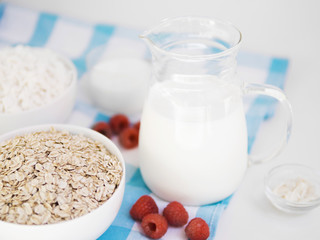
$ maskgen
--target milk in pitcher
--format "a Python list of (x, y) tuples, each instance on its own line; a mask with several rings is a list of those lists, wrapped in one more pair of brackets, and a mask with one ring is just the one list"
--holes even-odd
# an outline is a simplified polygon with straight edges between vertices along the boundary
[(151, 89), (148, 100), (145, 104), (141, 120), (140, 137), (139, 141), (140, 163), (142, 175), (149, 188), (157, 195), (169, 201), (178, 201), (188, 205), (201, 205), (219, 201), (232, 194), (241, 182), (247, 166), (247, 131), (242, 99), (242, 94), (240, 88), (230, 83), (217, 79), (205, 79), (187, 82), (183, 80), (157, 82)]
[[(236, 191), (243, 177), (248, 164), (261, 163), (272, 159), (280, 153), (286, 145), (290, 135), (292, 123), (292, 115), (291, 106), (282, 90), (273, 86), (256, 83), (246, 83), (237, 77), (237, 56), (242, 40), (242, 34), (233, 24), (219, 19), (186, 16), (165, 19), (150, 29), (143, 32), (140, 36), (146, 43), (152, 53), (152, 86), (145, 102), (142, 115), (139, 140), (140, 164), (141, 173), (145, 182), (152, 192), (167, 201), (179, 201), (184, 204), (197, 205), (214, 203), (224, 199)], [(270, 151), (265, 151), (260, 155), (247, 155), (247, 132), (244, 108), (242, 102), (243, 95), (262, 95), (271, 97), (279, 101), (285, 112), (285, 126), (282, 139), (275, 141), (277, 147)]]

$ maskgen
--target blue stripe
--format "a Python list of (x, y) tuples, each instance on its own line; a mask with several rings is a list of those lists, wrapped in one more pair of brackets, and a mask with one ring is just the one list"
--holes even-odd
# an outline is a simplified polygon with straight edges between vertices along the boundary
[[(271, 63), (269, 74), (266, 81), (266, 84), (270, 84), (279, 87), (280, 89), (284, 89), (285, 78), (286, 76), (289, 64), (289, 61), (286, 59), (274, 58)], [(274, 98), (266, 97), (264, 98), (266, 99), (264, 104), (266, 105), (267, 111), (264, 117), (265, 120), (271, 118), (274, 114), (276, 108), (276, 104), (277, 102)]]
[(103, 240), (120, 239), (126, 239), (130, 233), (130, 229), (124, 227), (114, 226), (113, 225), (109, 227), (107, 231), (98, 238), (98, 240)]
[[(255, 139), (261, 123), (264, 117), (262, 116), (256, 116), (249, 113), (246, 116), (247, 125), (248, 137), (248, 153), (250, 153)], [(254, 109), (254, 106), (252, 106), (249, 111), (253, 111), (257, 108), (260, 106), (256, 106)]]
[(94, 32), (87, 48), (80, 58), (72, 60), (77, 68), (79, 78), (81, 77), (84, 72), (86, 72), (87, 69), (85, 60), (86, 56), (90, 51), (96, 47), (107, 43), (107, 42), (113, 33), (115, 28), (114, 26), (97, 24), (94, 28)]
[(110, 117), (100, 112), (99, 111), (95, 117), (94, 122), (105, 121), (103, 122), (108, 122), (110, 119)]
[(232, 195), (217, 203), (209, 205), (202, 206), (197, 210), (196, 217), (199, 217), (203, 219), (208, 223), (210, 230), (210, 234), (209, 239), (212, 239), (215, 235), (216, 230), (218, 223), (219, 220), (224, 210), (228, 205), (232, 197)]
[(110, 37), (113, 33), (116, 27), (108, 25), (103, 25), (99, 24), (95, 26), (95, 31), (89, 47), (87, 50), (88, 53), (93, 48), (104, 44), (108, 41)]
[(45, 13), (41, 13), (38, 20), (34, 33), (29, 42), (28, 45), (33, 46), (44, 46), (47, 42), (51, 34), (58, 17), (56, 15)]
[(127, 184), (128, 185), (130, 185), (136, 187), (145, 189), (145, 194), (150, 194), (151, 192), (148, 188), (143, 180), (140, 169), (137, 169), (135, 173)]
[[(246, 115), (248, 132), (248, 152), (250, 152), (255, 139), (261, 124), (265, 120), (271, 118), (274, 114), (277, 101), (273, 98), (265, 96), (258, 96), (254, 101), (250, 107)], [(265, 82), (267, 84), (273, 85), (282, 89), (284, 88), (285, 77), (288, 69), (289, 63), (288, 59), (274, 58), (270, 62), (269, 73)]]
[(289, 64), (289, 60), (284, 58), (273, 58), (271, 64), (270, 71), (276, 73), (283, 75), (285, 75), (287, 72)]
[(130, 212), (131, 207), (137, 200), (139, 198), (143, 195), (147, 195), (151, 193), (144, 183), (139, 169), (129, 164), (126, 164), (126, 168), (127, 172), (126, 177), (130, 178), (126, 184), (122, 204), (116, 218), (112, 224), (109, 228), (98, 240), (107, 239), (126, 239), (130, 233), (131, 229), (135, 222), (130, 216), (129, 212)]
[(97, 110), (90, 105), (86, 103), (81, 101), (82, 100), (77, 100), (74, 107), (74, 110), (77, 110), (81, 112), (86, 114), (88, 116), (92, 117), (92, 118), (97, 115)]
[(130, 216), (129, 214), (131, 207), (140, 196), (140, 194), (138, 194), (134, 191), (130, 191), (130, 187), (129, 186), (129, 190), (127, 186), (126, 187), (123, 199), (122, 204), (118, 213), (115, 219), (112, 224), (112, 226), (119, 226), (131, 229), (135, 222)]
[(2, 18), (5, 11), (6, 5), (5, 3), (1, 3), (0, 6), (0, 20)]
[(260, 69), (268, 69), (270, 65), (270, 58), (271, 57), (249, 52), (244, 52), (240, 51), (237, 57), (238, 65), (247, 66), (251, 68)]
[(275, 58), (271, 61), (269, 72), (269, 74), (266, 80), (266, 84), (270, 84), (278, 87), (282, 89), (284, 88), (285, 77), (288, 69), (289, 63), (289, 62), (287, 59)]
[(143, 195), (148, 195), (151, 193), (148, 190), (140, 187), (131, 186), (127, 184), (125, 187), (125, 191), (122, 204), (121, 206), (118, 214), (112, 225), (126, 227), (130, 229), (133, 225), (135, 221), (130, 217), (129, 213), (132, 205)]
[[(128, 237), (127, 240), (149, 240), (151, 239), (147, 237), (139, 231), (132, 231)], [(166, 237), (164, 235), (164, 238), (160, 238), (163, 239)], [(178, 240), (177, 238), (176, 240)]]
[(136, 173), (137, 167), (130, 164), (126, 163), (126, 183), (130, 182), (130, 181)]
[(200, 217), (201, 218), (208, 223), (210, 230), (210, 235), (208, 239), (213, 239), (214, 235), (215, 236), (217, 225), (223, 211), (226, 207), (226, 205), (219, 203), (220, 204), (216, 204), (209, 207), (200, 207), (197, 212), (196, 217)]

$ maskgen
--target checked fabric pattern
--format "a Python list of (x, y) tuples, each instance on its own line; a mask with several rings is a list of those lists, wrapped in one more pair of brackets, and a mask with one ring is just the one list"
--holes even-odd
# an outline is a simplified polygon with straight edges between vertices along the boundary
[[(150, 55), (145, 45), (137, 36), (143, 31), (105, 24), (91, 24), (48, 13), (35, 11), (9, 4), (0, 4), (0, 48), (21, 44), (32, 46), (49, 48), (71, 59), (77, 68), (79, 80), (87, 70), (86, 57), (91, 50), (98, 46), (104, 46), (104, 57), (111, 57), (119, 51), (126, 55), (144, 58)], [(147, 239), (141, 233), (140, 226), (130, 218), (129, 211), (133, 203), (143, 194), (153, 195), (161, 211), (167, 203), (159, 199), (151, 193), (144, 183), (139, 170), (137, 149), (128, 151), (121, 149), (126, 160), (127, 178), (125, 193), (122, 205), (118, 215), (107, 231), (100, 236), (98, 240), (115, 239)], [(288, 67), (289, 60), (244, 51), (240, 51), (238, 58), (238, 77), (243, 81), (267, 83), (283, 88)], [(249, 140), (249, 151), (250, 151), (261, 123), (272, 116), (274, 112), (275, 102), (266, 98), (258, 97), (248, 102), (246, 106)], [(108, 120), (109, 116), (104, 115), (81, 95), (80, 90), (75, 107), (67, 123), (89, 127), (99, 120)], [(230, 197), (218, 203), (199, 207), (186, 207), (190, 217), (201, 217), (209, 224), (211, 232), (210, 239), (214, 238), (220, 217), (232, 198)], [(183, 228), (170, 228), (163, 239), (186, 239)]]

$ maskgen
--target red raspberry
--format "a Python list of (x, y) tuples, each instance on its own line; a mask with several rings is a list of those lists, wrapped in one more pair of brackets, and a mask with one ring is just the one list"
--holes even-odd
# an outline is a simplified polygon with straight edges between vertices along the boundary
[(122, 114), (119, 114), (112, 116), (109, 122), (112, 130), (114, 134), (118, 134), (124, 129), (128, 127), (130, 122), (129, 121), (128, 117)]
[(163, 215), (167, 220), (170, 226), (180, 227), (184, 225), (188, 222), (188, 217), (189, 217), (187, 212), (182, 204), (176, 201), (173, 201), (166, 206), (163, 211)]
[(147, 215), (142, 219), (141, 226), (142, 228), (147, 237), (154, 239), (158, 239), (160, 238), (167, 232), (168, 226), (167, 220), (161, 215), (156, 213), (152, 213)]
[(204, 240), (208, 238), (210, 234), (209, 226), (208, 225), (203, 219), (199, 218), (193, 218), (186, 227), (185, 230), (185, 232), (187, 236), (190, 240)]
[(132, 126), (135, 128), (139, 131), (140, 129), (140, 122), (141, 121), (137, 122)]
[(108, 123), (104, 122), (100, 121), (102, 122), (98, 122), (91, 128), (94, 130), (104, 135), (109, 138), (113, 137), (112, 136), (112, 131), (110, 125)]
[(139, 137), (139, 133), (138, 130), (132, 127), (128, 127), (121, 132), (119, 136), (119, 141), (122, 146), (127, 149), (130, 149), (138, 146)]
[(155, 202), (151, 197), (147, 195), (143, 195), (138, 199), (132, 207), (130, 211), (130, 214), (133, 219), (137, 221), (141, 221), (144, 216), (151, 213), (158, 213), (159, 210), (158, 207)]

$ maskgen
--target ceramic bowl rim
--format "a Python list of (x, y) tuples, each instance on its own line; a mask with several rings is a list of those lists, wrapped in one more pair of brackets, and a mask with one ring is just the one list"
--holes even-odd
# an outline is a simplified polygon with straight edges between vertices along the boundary
[[(34, 230), (38, 229), (53, 228), (68, 224), (76, 224), (79, 220), (84, 219), (98, 211), (102, 208), (108, 206), (113, 199), (120, 197), (122, 202), (123, 197), (119, 196), (121, 189), (125, 190), (125, 177), (126, 171), (125, 162), (123, 158), (122, 154), (118, 147), (108, 138), (101, 134), (89, 128), (74, 125), (70, 124), (43, 124), (41, 125), (36, 125), (22, 128), (11, 131), (0, 136), (0, 142), (4, 141), (20, 134), (23, 135), (27, 133), (35, 132), (37, 131), (48, 130), (52, 127), (58, 130), (66, 130), (73, 134), (82, 134), (86, 136), (102, 143), (112, 154), (116, 155), (121, 163), (123, 169), (121, 179), (119, 184), (115, 191), (110, 198), (101, 205), (95, 209), (88, 213), (79, 217), (69, 220), (62, 221), (55, 223), (50, 224), (32, 225), (20, 224), (8, 222), (0, 220), (0, 225), (6, 226), (10, 226), (22, 229), (23, 228), (34, 229)], [(94, 135), (94, 138), (90, 137)], [(100, 138), (102, 140), (96, 140)]]

